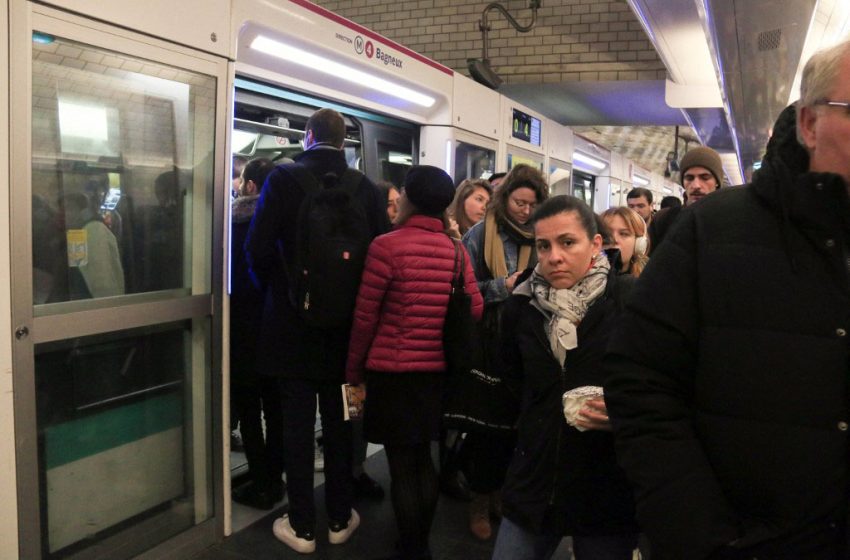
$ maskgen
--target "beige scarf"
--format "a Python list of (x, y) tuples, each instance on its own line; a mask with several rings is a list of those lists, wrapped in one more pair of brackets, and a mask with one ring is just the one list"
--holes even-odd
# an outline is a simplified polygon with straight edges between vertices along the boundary
[[(504, 253), (504, 246), (499, 233), (495, 214), (491, 212), (486, 215), (485, 224), (484, 261), (493, 278), (503, 278), (508, 276), (508, 271)], [(518, 253), (517, 271), (525, 270), (531, 257), (532, 244), (519, 244)], [(520, 236), (529, 240), (533, 240), (533, 232), (519, 229), (509, 220), (504, 220), (505, 227), (511, 227)]]
[(514, 293), (531, 297), (531, 304), (541, 312), (547, 320), (545, 330), (553, 354), (560, 364), (564, 363), (567, 351), (578, 347), (577, 328), (590, 306), (604, 293), (611, 265), (603, 251), (594, 257), (590, 270), (570, 289), (554, 289), (540, 273), (540, 264), (536, 266), (531, 277), (515, 289)]

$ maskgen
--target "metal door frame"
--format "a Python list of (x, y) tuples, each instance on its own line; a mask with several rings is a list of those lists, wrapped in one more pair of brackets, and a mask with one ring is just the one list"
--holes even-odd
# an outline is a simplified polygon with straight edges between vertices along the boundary
[[(224, 155), (229, 139), (226, 129), (231, 110), (228, 101), (232, 80), (227, 60), (123, 29), (22, 0), (11, 0), (9, 13), (10, 75), (10, 137), (16, 140), (10, 146), (10, 162), (16, 162), (16, 170), (10, 173), (10, 202), (12, 331), (27, 329), (29, 334), (13, 342), (13, 369), (19, 553), (21, 558), (40, 558), (42, 551), (34, 363), (34, 345), (44, 341), (126, 329), (128, 324), (139, 326), (158, 324), (172, 320), (211, 317), (211, 391), (210, 416), (212, 435), (210, 459), (212, 468), (213, 502), (212, 517), (145, 553), (143, 557), (161, 557), (189, 547), (210, 543), (222, 536), (223, 489), (222, 474), (222, 438), (216, 437), (222, 431), (222, 294), (224, 275), (224, 210), (230, 196), (224, 197), (221, 185), (226, 185)], [(207, 255), (211, 268), (210, 293), (171, 301), (169, 305), (139, 303), (134, 306), (106, 307), (58, 316), (34, 317), (32, 283), (31, 181), (32, 177), (32, 58), (31, 37), (34, 29), (86, 44), (216, 77), (213, 182), (211, 232), (212, 255)], [(102, 542), (116, 541), (116, 545), (129, 540), (125, 534)], [(128, 311), (136, 311), (131, 319), (127, 317)]]

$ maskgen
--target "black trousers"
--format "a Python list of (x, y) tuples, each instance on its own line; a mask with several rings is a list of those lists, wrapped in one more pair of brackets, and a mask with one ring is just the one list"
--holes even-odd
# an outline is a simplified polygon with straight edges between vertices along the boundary
[(315, 422), (317, 395), (321, 417), (323, 440), (325, 484), (325, 501), (329, 523), (346, 522), (350, 519), (353, 494), (351, 473), (352, 451), (352, 435), (350, 422), (344, 422), (341, 388), (339, 382), (295, 379), (282, 379), (280, 385), (284, 429), (283, 443), (290, 509), (289, 513), (291, 526), (299, 533), (315, 531), (316, 513), (314, 498), (314, 468)]
[[(251, 480), (260, 488), (269, 489), (271, 482), (280, 482), (284, 467), (283, 440), (283, 423), (278, 379), (258, 376), (250, 382), (231, 383), (232, 415), (239, 423)], [(264, 438), (262, 421), (264, 417), (266, 432)]]

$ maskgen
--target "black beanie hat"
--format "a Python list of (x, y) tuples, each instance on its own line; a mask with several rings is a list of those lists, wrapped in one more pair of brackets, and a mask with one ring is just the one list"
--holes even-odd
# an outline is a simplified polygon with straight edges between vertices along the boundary
[(682, 159), (680, 166), (680, 182), (683, 186), (684, 176), (687, 170), (690, 168), (699, 166), (709, 170), (713, 174), (717, 184), (717, 188), (722, 187), (722, 179), (724, 175), (721, 159), (718, 153), (713, 149), (706, 147), (698, 147), (688, 151)]
[(405, 177), (404, 184), (405, 195), (421, 213), (431, 215), (439, 215), (450, 205), (454, 198), (455, 190), (452, 179), (446, 172), (439, 168), (427, 165), (418, 165), (410, 168)]

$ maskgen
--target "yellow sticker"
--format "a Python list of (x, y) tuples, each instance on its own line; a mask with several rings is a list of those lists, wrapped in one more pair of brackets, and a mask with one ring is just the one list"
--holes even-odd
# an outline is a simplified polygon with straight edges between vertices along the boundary
[(68, 267), (75, 267), (86, 266), (88, 263), (87, 238), (87, 232), (83, 229), (66, 230), (67, 245), (68, 263)]

